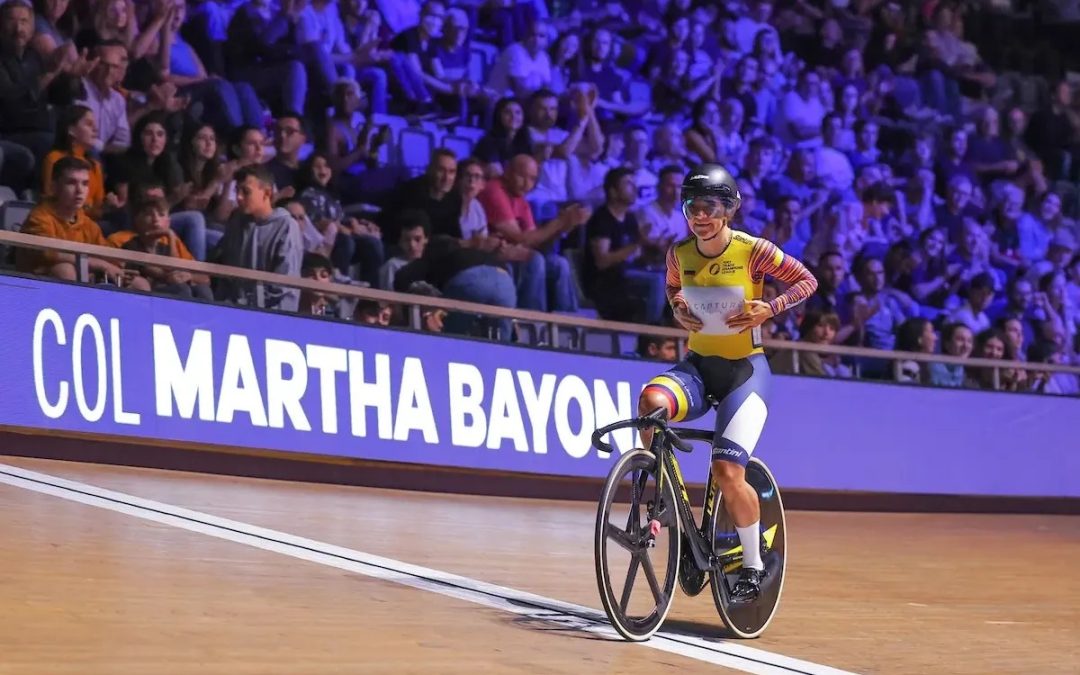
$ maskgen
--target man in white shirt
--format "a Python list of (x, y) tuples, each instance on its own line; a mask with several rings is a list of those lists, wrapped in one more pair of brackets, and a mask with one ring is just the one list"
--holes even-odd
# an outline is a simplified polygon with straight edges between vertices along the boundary
[(992, 326), (991, 321), (984, 310), (994, 301), (994, 278), (988, 273), (983, 272), (974, 276), (969, 283), (965, 302), (950, 314), (949, 323), (957, 322), (968, 326), (976, 335)]
[[(660, 251), (665, 253), (672, 242), (680, 240), (688, 235), (687, 222), (682, 212), (679, 200), (680, 189), (685, 171), (681, 166), (671, 165), (661, 168), (656, 191), (656, 199), (648, 203), (638, 211), (637, 218), (640, 226), (641, 240), (653, 242), (657, 245), (643, 250), (643, 257), (647, 251)], [(655, 260), (643, 259), (642, 264), (647, 267), (663, 267), (666, 261), (661, 257)]]
[(634, 180), (638, 190), (638, 203), (650, 203), (656, 198), (659, 180), (657, 174), (650, 169), (648, 163), (648, 158), (651, 153), (650, 135), (642, 125), (632, 125), (625, 131), (625, 165), (633, 171)]
[(95, 47), (93, 57), (97, 59), (97, 63), (87, 76), (82, 80), (86, 96), (80, 103), (91, 109), (96, 122), (98, 137), (95, 150), (109, 154), (120, 154), (127, 150), (131, 142), (131, 135), (125, 98), (115, 89), (124, 80), (128, 65), (128, 54), (125, 46), (120, 40), (107, 40)]
[(752, 0), (749, 4), (749, 14), (741, 16), (732, 27), (735, 45), (741, 55), (752, 53), (757, 34), (764, 29), (775, 31), (774, 27), (768, 23), (772, 13), (773, 7), (772, 0)]
[(536, 21), (531, 26), (522, 42), (515, 43), (506, 48), (498, 57), (489, 76), (489, 87), (501, 95), (509, 95), (525, 98), (531, 93), (541, 88), (550, 87), (552, 79), (551, 65), (547, 50), (549, 39), (549, 25), (541, 21)]
[(807, 69), (800, 73), (797, 86), (783, 97), (780, 106), (777, 134), (785, 145), (797, 147), (817, 147), (821, 145), (821, 127), (826, 111), (820, 97), (821, 77), (816, 71)]
[(855, 179), (854, 170), (850, 161), (845, 153), (835, 147), (842, 127), (842, 121), (838, 114), (831, 113), (824, 118), (822, 125), (822, 132), (823, 144), (816, 149), (816, 174), (820, 179), (823, 186), (834, 191), (845, 191), (851, 187)]
[(556, 126), (559, 104), (557, 95), (550, 90), (541, 89), (530, 97), (528, 110), (529, 122), (528, 130), (537, 159), (541, 161), (538, 183), (529, 198), (536, 202), (564, 202), (568, 200), (567, 186), (568, 166), (567, 158), (576, 151), (585, 131), (588, 121), (588, 117), (582, 118), (571, 132), (565, 130)]

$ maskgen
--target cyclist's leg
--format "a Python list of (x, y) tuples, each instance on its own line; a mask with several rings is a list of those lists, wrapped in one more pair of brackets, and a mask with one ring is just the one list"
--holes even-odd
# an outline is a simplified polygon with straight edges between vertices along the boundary
[[(704, 415), (708, 408), (704, 383), (695, 363), (697, 357), (691, 354), (667, 371), (649, 381), (639, 396), (638, 413), (643, 416), (651, 413), (658, 408), (667, 410), (667, 420), (674, 422), (695, 419)], [(641, 430), (642, 446), (647, 449), (651, 446), (653, 432), (651, 428)]]
[(760, 510), (757, 493), (745, 480), (745, 468), (762, 432), (768, 411), (767, 404), (771, 374), (766, 357), (760, 354), (747, 358), (750, 368), (740, 375), (743, 381), (734, 383), (735, 388), (718, 404), (712, 463), (712, 473), (722, 495), (728, 513), (734, 522), (744, 549), (743, 566), (759, 570), (763, 568), (759, 548), (759, 531)]

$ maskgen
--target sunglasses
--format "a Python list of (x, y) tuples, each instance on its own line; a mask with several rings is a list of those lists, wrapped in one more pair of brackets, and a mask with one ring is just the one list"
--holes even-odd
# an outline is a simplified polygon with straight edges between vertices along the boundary
[(698, 197), (683, 200), (682, 209), (684, 216), (689, 220), (702, 217), (713, 218), (721, 218), (730, 216), (735, 211), (735, 199), (728, 197)]

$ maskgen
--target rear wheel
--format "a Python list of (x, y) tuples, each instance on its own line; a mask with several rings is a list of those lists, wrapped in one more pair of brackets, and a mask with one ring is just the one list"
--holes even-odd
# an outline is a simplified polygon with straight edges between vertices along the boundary
[(766, 574), (761, 583), (761, 594), (754, 602), (731, 604), (730, 594), (739, 575), (742, 564), (742, 549), (734, 524), (728, 516), (722, 494), (713, 510), (714, 551), (720, 561), (722, 572), (714, 571), (711, 578), (712, 593), (718, 612), (728, 629), (738, 638), (756, 638), (762, 634), (776, 613), (782, 592), (787, 556), (787, 537), (785, 513), (779, 489), (773, 476), (765, 464), (756, 458), (751, 458), (746, 468), (746, 480), (757, 492), (761, 509), (761, 535), (762, 557)]
[(680, 548), (680, 527), (672, 481), (666, 475), (660, 490), (657, 480), (661, 470), (656, 457), (650, 452), (638, 448), (622, 456), (610, 472), (599, 503), (595, 532), (595, 560), (598, 588), (604, 609), (615, 630), (627, 640), (639, 641), (648, 639), (660, 628), (671, 606), (678, 572)]

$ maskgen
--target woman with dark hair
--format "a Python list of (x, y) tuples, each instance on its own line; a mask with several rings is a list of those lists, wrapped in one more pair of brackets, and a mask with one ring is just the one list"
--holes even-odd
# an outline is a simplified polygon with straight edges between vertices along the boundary
[[(1010, 370), (1015, 376), (1008, 382), (1003, 375), (1002, 370), (990, 367), (968, 368), (967, 379), (967, 385), (971, 387), (990, 390), (1016, 390), (1015, 371)], [(976, 336), (972, 355), (976, 358), (999, 360), (1005, 360), (1007, 342), (1003, 333), (999, 329), (991, 328), (981, 332)], [(995, 384), (994, 370), (998, 370), (998, 380)]]
[[(938, 340), (933, 325), (928, 319), (917, 317), (908, 319), (897, 328), (896, 337), (896, 351), (930, 354), (934, 353)], [(929, 364), (908, 359), (896, 362), (896, 369), (895, 374), (897, 382), (924, 384), (930, 383)]]
[(207, 246), (212, 249), (224, 234), (224, 226), (234, 206), (226, 197), (226, 192), (237, 166), (235, 161), (222, 162), (216, 132), (210, 124), (193, 124), (185, 133), (180, 147), (179, 158), (185, 182), (191, 185), (190, 193), (177, 205), (179, 209), (203, 212), (207, 222)]
[[(963, 358), (971, 356), (973, 344), (972, 330), (962, 323), (952, 323), (944, 326), (941, 332), (942, 352), (947, 355)], [(929, 379), (929, 384), (940, 387), (958, 388), (963, 386), (965, 381), (965, 366), (960, 364), (929, 363), (926, 368)]]
[(131, 196), (130, 201), (136, 201), (135, 196), (143, 194), (143, 183), (160, 183), (164, 188), (164, 197), (172, 211), (170, 215), (171, 226), (181, 238), (195, 259), (201, 261), (206, 259), (207, 243), (205, 218), (201, 212), (193, 210), (176, 211), (177, 207), (191, 194), (192, 184), (184, 181), (184, 174), (169, 139), (166, 114), (156, 110), (139, 120), (132, 131), (132, 144), (125, 156), (124, 165), (119, 176), (115, 177), (118, 192), (123, 197)]
[(956, 293), (966, 280), (962, 266), (955, 264), (947, 265), (945, 252), (947, 241), (947, 234), (943, 228), (935, 227), (923, 231), (919, 237), (920, 245), (919, 262), (911, 272), (911, 296), (920, 303), (940, 309), (944, 308), (947, 300)]
[(530, 136), (524, 122), (524, 114), (522, 106), (516, 98), (504, 97), (497, 102), (494, 111), (492, 129), (479, 140), (473, 150), (473, 155), (485, 163), (490, 177), (502, 175), (504, 163), (520, 154), (532, 154), (533, 150)]
[(74, 105), (61, 110), (57, 118), (56, 132), (53, 148), (44, 159), (42, 172), (42, 194), (50, 197), (52, 189), (52, 173), (55, 163), (65, 157), (75, 157), (88, 163), (91, 167), (88, 193), (84, 209), (91, 218), (96, 221), (100, 219), (107, 205), (119, 209), (120, 203), (116, 196), (111, 194), (106, 198), (103, 173), (101, 163), (88, 156), (97, 135), (94, 114), (90, 108), (80, 105)]
[(693, 107), (692, 118), (692, 126), (684, 132), (687, 150), (692, 153), (703, 162), (723, 162), (729, 159), (720, 155), (720, 140), (722, 135), (720, 107), (716, 100), (709, 98), (699, 98)]

